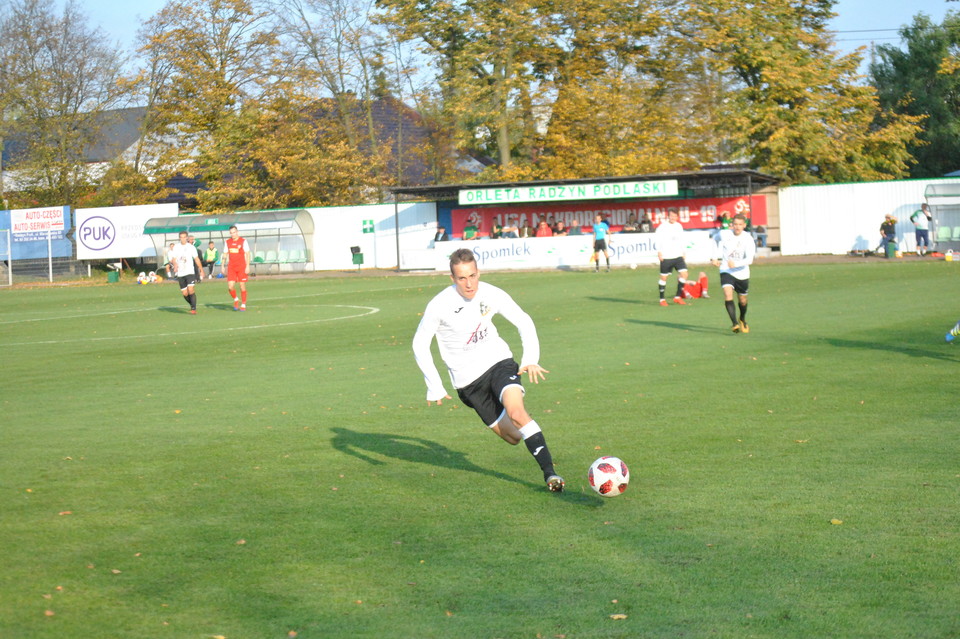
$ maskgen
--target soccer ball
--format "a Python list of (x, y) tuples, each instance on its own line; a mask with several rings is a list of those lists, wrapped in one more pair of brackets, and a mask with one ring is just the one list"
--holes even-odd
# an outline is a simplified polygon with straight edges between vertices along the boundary
[(639, 266), (635, 263), (631, 263), (628, 267), (632, 270), (636, 270), (638, 267)]
[(621, 459), (611, 456), (603, 456), (592, 463), (588, 472), (588, 478), (591, 488), (600, 495), (604, 497), (613, 497), (622, 494), (627, 488), (629, 481), (629, 471), (626, 465)]

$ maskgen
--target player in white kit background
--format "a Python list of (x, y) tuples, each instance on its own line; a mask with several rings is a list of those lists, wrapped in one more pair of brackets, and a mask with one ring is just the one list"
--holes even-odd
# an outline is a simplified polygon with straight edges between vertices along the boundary
[[(732, 324), (732, 333), (749, 333), (750, 329), (745, 320), (747, 311), (747, 301), (749, 288), (750, 268), (756, 253), (756, 242), (751, 234), (746, 232), (746, 217), (742, 214), (736, 214), (733, 219), (731, 228), (721, 231), (717, 237), (718, 251), (718, 258), (712, 262), (720, 268), (720, 281), (725, 300), (725, 307)], [(735, 292), (737, 296), (737, 303), (735, 308), (734, 299)], [(739, 320), (736, 314), (739, 307)]]
[[(450, 256), (452, 285), (439, 293), (428, 303), (413, 340), (414, 355), (426, 382), (428, 404), (442, 404), (443, 399), (450, 399), (432, 356), (431, 345), (435, 336), (441, 357), (447, 367), (451, 381), (465, 405), (474, 409), (488, 427), (510, 445), (523, 442), (540, 467), (549, 491), (562, 492), (565, 482), (555, 471), (551, 455), (540, 427), (525, 409), (522, 377), (525, 373), (533, 384), (538, 384), (549, 371), (539, 365), (540, 348), (536, 329), (532, 320), (504, 290), (480, 281), (475, 255), (468, 249), (459, 249)], [(518, 328), (523, 350), (519, 366), (515, 361), (509, 346), (500, 336), (492, 320), (498, 313)]]

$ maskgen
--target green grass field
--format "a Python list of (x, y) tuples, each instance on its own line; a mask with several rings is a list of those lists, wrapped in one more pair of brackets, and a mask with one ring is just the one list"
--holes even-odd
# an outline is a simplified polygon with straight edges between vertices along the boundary
[[(759, 263), (753, 271), (749, 335), (730, 334), (715, 269), (710, 270), (713, 297), (685, 307), (656, 305), (656, 271), (485, 273), (483, 279), (507, 289), (537, 322), (548, 380), (527, 392), (527, 406), (543, 427), (568, 491), (550, 495), (524, 446), (508, 447), (456, 401), (430, 407), (409, 344), (424, 305), (450, 279), (436, 276), (260, 278), (250, 284), (250, 311), (233, 313), (223, 281), (199, 285), (200, 314), (191, 317), (174, 284), (0, 289), (0, 637), (7, 638), (522, 638), (960, 637), (960, 442), (957, 382), (960, 347), (944, 344), (944, 332), (959, 318), (960, 265), (930, 261), (852, 261), (826, 264)], [(631, 466), (632, 485), (622, 498), (600, 499), (586, 486), (586, 467), (603, 453), (620, 456)], [(501, 320), (501, 331), (520, 353), (515, 330)]]

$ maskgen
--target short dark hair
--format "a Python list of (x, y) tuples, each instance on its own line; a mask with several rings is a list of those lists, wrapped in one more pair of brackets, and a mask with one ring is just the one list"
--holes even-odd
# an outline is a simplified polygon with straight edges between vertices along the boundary
[(667, 209), (668, 215), (671, 213), (677, 213), (679, 214), (677, 207), (670, 207)]
[(462, 263), (476, 263), (476, 258), (472, 250), (466, 248), (462, 248), (454, 251), (450, 256), (450, 262), (451, 274), (453, 271), (453, 267)]
[(745, 222), (746, 224), (747, 220), (746, 216), (742, 213), (738, 213), (731, 219), (735, 220), (739, 219)]
[(235, 229), (239, 230), (237, 226), (235, 225), (231, 225), (227, 231)]

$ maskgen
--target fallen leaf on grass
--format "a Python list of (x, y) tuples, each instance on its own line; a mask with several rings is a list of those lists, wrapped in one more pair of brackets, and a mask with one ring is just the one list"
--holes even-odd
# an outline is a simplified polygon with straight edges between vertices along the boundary
[(57, 514), (60, 516), (71, 515), (73, 514), (72, 511), (62, 511)]
[(843, 524), (843, 521), (835, 518), (830, 520), (830, 523), (834, 525), (839, 525)]
[(626, 614), (618, 613), (614, 614), (611, 614), (610, 617), (611, 619), (618, 620), (627, 619), (628, 617)]
[(44, 612), (45, 616), (51, 617), (55, 615), (55, 613), (51, 610), (47, 610)]

